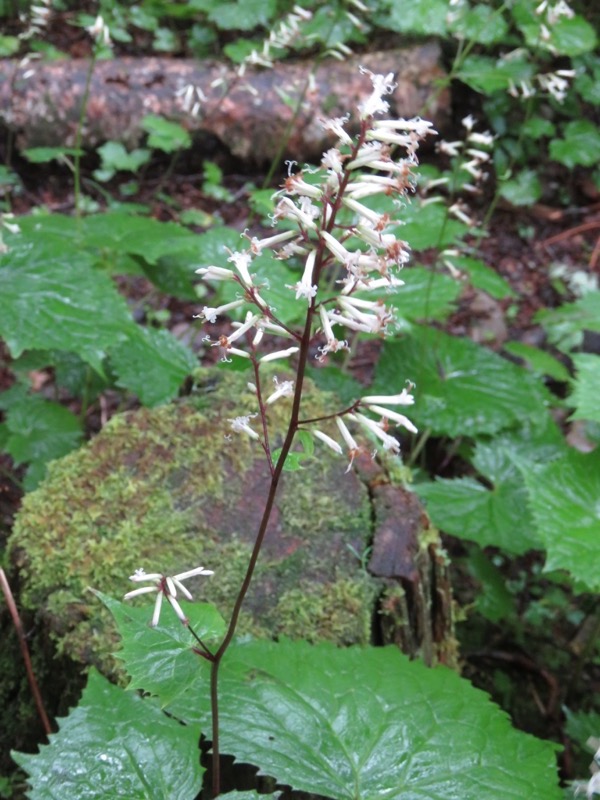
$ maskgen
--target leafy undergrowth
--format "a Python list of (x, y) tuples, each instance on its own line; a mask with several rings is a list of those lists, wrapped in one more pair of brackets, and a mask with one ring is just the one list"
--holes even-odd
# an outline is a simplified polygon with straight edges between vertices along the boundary
[[(279, 785), (335, 798), (560, 798), (554, 763), (557, 749), (564, 782), (588, 777), (587, 740), (600, 735), (600, 498), (600, 291), (594, 268), (598, 263), (597, 225), (600, 63), (596, 51), (597, 12), (549, 3), (476, 4), (421, 0), (400, 12), (398, 4), (377, 0), (366, 14), (359, 3), (308, 3), (310, 13), (283, 47), (270, 44), (269, 56), (343, 54), (348, 46), (368, 51), (373, 42), (397, 45), (406, 35), (435, 37), (443, 44), (455, 118), (437, 152), (423, 158), (413, 202), (400, 209), (383, 199), (363, 199), (373, 213), (400, 216), (398, 232), (414, 251), (396, 298), (395, 334), (383, 345), (376, 336), (358, 336), (351, 358), (339, 353), (311, 369), (313, 379), (351, 404), (367, 383), (377, 395), (394, 391), (400, 375), (415, 383), (411, 416), (420, 432), (401, 437), (407, 480), (445, 536), (453, 566), (463, 673), (505, 709), (446, 669), (428, 670), (389, 648), (343, 649), (288, 642), (237, 642), (224, 665), (223, 749), (238, 761), (252, 764)], [(210, 264), (227, 270), (243, 230), (261, 237), (270, 226), (275, 186), (223, 152), (209, 160), (196, 154), (185, 126), (150, 114), (141, 122), (147, 138), (140, 149), (109, 141), (82, 158), (72, 146), (19, 153), (0, 168), (0, 335), (3, 341), (0, 380), (0, 455), (6, 490), (0, 496), (2, 546), (21, 493), (43, 482), (48, 464), (77, 448), (120, 409), (169, 403), (193, 389), (197, 363), (212, 364), (217, 358), (192, 314), (237, 300), (235, 286), (198, 287), (193, 269)], [(105, 598), (126, 633), (122, 659), (135, 687), (153, 697), (124, 692), (93, 672), (81, 701), (37, 755), (16, 754), (14, 759), (30, 775), (31, 797), (194, 797), (205, 773), (197, 757), (200, 735), (210, 738), (206, 669), (183, 628), (150, 630), (142, 613)], [(156, 2), (102, 9), (119, 53), (218, 55), (242, 66), (255, 60), (265, 37), (291, 11), (284, 3), (199, 1), (185, 6)], [(21, 56), (32, 46), (52, 57), (62, 53), (108, 57), (106, 44), (89, 38), (95, 14), (66, 6), (46, 31), (31, 17), (12, 17), (0, 41), (1, 54)], [(265, 298), (286, 325), (299, 322), (291, 289), (302, 277), (302, 259), (282, 261), (263, 251), (252, 264)], [(221, 623), (204, 607), (188, 607), (209, 639)], [(238, 792), (232, 798), (246, 800), (257, 795)], [(72, 174), (85, 192), (73, 191)]]

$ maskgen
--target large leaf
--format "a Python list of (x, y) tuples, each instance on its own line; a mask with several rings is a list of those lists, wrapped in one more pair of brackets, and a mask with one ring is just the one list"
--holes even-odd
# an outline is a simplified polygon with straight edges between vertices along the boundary
[(164, 223), (152, 218), (135, 216), (124, 212), (117, 211), (92, 216), (85, 220), (84, 235), (84, 243), (87, 248), (96, 248), (104, 253), (110, 252), (131, 254), (141, 257), (150, 263), (155, 263), (159, 258), (181, 251), (194, 251), (198, 245), (198, 237), (187, 229), (173, 222)]
[(595, 166), (598, 160), (598, 152), (600, 152), (600, 129), (589, 120), (582, 119), (569, 122), (565, 127), (563, 139), (555, 139), (550, 142), (550, 154), (553, 159), (560, 162), (570, 169), (578, 165), (590, 167)]
[(460, 339), (430, 328), (415, 327), (412, 335), (401, 340), (387, 342), (383, 348), (376, 373), (375, 388), (380, 393), (391, 393), (407, 378), (416, 383), (414, 407), (411, 411), (411, 417), (419, 426), (431, 428), (433, 432), (451, 436), (493, 433), (516, 424), (524, 419), (539, 416), (548, 402), (549, 394), (527, 371), (507, 361), (491, 351), (464, 338)]
[(2, 447), (12, 457), (16, 464), (28, 464), (29, 468), (25, 480), (25, 489), (32, 490), (45, 475), (47, 462), (63, 456), (77, 447), (82, 437), (81, 423), (75, 415), (62, 405), (46, 400), (39, 395), (26, 394), (15, 398), (16, 402), (1, 405), (6, 408), (5, 419), (5, 440)]
[(525, 470), (525, 479), (529, 495), (530, 506), (538, 529), (538, 533), (547, 550), (546, 570), (567, 570), (592, 591), (600, 591), (600, 455), (598, 451), (588, 454), (569, 451), (561, 458), (532, 470)]
[(447, 3), (443, 0), (414, 0), (409, 3), (400, 3), (388, 0), (387, 4), (390, 8), (389, 15), (382, 20), (381, 24), (390, 30), (402, 33), (412, 33), (432, 35), (442, 35), (446, 33), (448, 8)]
[(47, 250), (43, 247), (32, 249), (24, 247), (16, 248), (0, 257), (0, 334), (4, 339), (13, 357), (18, 357), (25, 349), (62, 350), (74, 352), (100, 371), (100, 365), (106, 349), (125, 337), (126, 332), (135, 329), (124, 301), (106, 275), (92, 269), (90, 256), (63, 243), (61, 251)]
[[(325, 643), (314, 647), (303, 642), (252, 641), (232, 647), (222, 665), (220, 721), (222, 750), (242, 761), (257, 764), (261, 771), (296, 789), (340, 800), (432, 800), (478, 800), (490, 798), (521, 800), (526, 797), (561, 798), (557, 783), (553, 746), (512, 729), (507, 716), (490, 702), (489, 698), (447, 668), (427, 669), (421, 662), (411, 661), (395, 648), (338, 649)], [(193, 716), (198, 712), (205, 725), (210, 711), (207, 694), (191, 682), (189, 693), (171, 710)], [(518, 771), (507, 765), (519, 763)]]
[(600, 422), (600, 356), (593, 354), (577, 354), (573, 358), (576, 370), (576, 379), (573, 392), (570, 398), (570, 403), (575, 406), (576, 410), (572, 416), (573, 419), (585, 419)]
[(448, 275), (421, 267), (412, 267), (402, 271), (402, 278), (405, 282), (405, 286), (399, 288), (393, 296), (381, 295), (384, 300), (395, 307), (401, 320), (444, 320), (453, 310), (454, 304), (462, 290), (462, 284)]
[(153, 406), (169, 401), (176, 396), (181, 385), (185, 379), (197, 365), (197, 360), (192, 351), (172, 335), (169, 331), (136, 326), (126, 340), (110, 350), (111, 361), (118, 378), (118, 385), (135, 393), (144, 405)]
[(535, 318), (536, 322), (540, 322), (545, 329), (551, 342), (561, 349), (567, 351), (581, 344), (584, 330), (600, 332), (600, 291), (591, 291), (573, 303), (565, 304), (555, 309), (544, 309), (538, 312)]
[(27, 796), (33, 800), (54, 800), (60, 797), (81, 800), (113, 800), (118, 797), (133, 800), (166, 800), (193, 798), (200, 789), (203, 770), (199, 763), (198, 743), (199, 733), (197, 728), (182, 725), (159, 710), (155, 704), (112, 685), (93, 670), (79, 705), (65, 718), (59, 721), (59, 732), (49, 736), (50, 744), (41, 747), (38, 755), (13, 753), (13, 758), (28, 774), (31, 788)]
[(415, 486), (415, 490), (426, 502), (427, 510), (433, 522), (444, 531), (460, 538), (472, 540), (483, 546), (496, 546), (516, 555), (531, 549), (540, 548), (541, 542), (535, 531), (532, 518), (527, 506), (527, 494), (522, 477), (510, 458), (510, 452), (494, 444), (488, 445), (478, 443), (472, 463), (486, 480), (487, 485), (471, 477), (450, 480), (438, 479), (434, 482)]
[[(140, 687), (159, 696), (163, 705), (173, 704), (180, 695), (185, 694), (191, 681), (204, 681), (202, 691), (208, 691), (206, 664), (193, 648), (198, 648), (198, 643), (192, 635), (189, 628), (181, 624), (166, 602), (159, 625), (154, 628), (148, 627), (153, 608), (147, 602), (141, 607), (131, 607), (97, 591), (97, 595), (113, 614), (122, 640), (122, 649), (115, 655), (125, 662), (134, 687)], [(189, 603), (182, 600), (181, 605), (188, 619), (191, 628), (207, 647), (218, 645), (225, 631), (225, 623), (214, 606), (206, 603)]]

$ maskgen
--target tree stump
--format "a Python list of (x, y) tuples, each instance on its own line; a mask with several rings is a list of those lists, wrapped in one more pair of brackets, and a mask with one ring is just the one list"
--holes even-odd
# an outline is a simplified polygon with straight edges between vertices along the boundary
[[(214, 576), (187, 583), (195, 598), (214, 602), (226, 618), (241, 583), (263, 508), (269, 477), (262, 449), (245, 435), (229, 434), (228, 419), (254, 410), (255, 400), (243, 375), (223, 371), (216, 382), (212, 371), (194, 396), (170, 405), (117, 415), (88, 445), (51, 465), (48, 477), (37, 490), (26, 496), (8, 544), (22, 611), (33, 632), (32, 646), (49, 664), (56, 655), (62, 660), (59, 677), (47, 668), (56, 702), (59, 684), (76, 681), (82, 665), (94, 664), (108, 674), (114, 673), (113, 653), (117, 644), (111, 617), (87, 587), (119, 597), (132, 588), (127, 578), (137, 568), (173, 574), (201, 565), (214, 570)], [(444, 552), (417, 497), (396, 484), (382, 465), (366, 456), (346, 475), (346, 461), (317, 443), (317, 457), (302, 470), (284, 473), (257, 571), (242, 613), (241, 630), (261, 636), (292, 636), (314, 641), (328, 639), (341, 645), (394, 642), (413, 656), (421, 655), (428, 663), (455, 659), (450, 587)], [(326, 414), (339, 407), (337, 399), (310, 386), (302, 414), (309, 418)], [(290, 410), (285, 399), (269, 407), (270, 423), (280, 436)], [(14, 726), (15, 709), (5, 704), (0, 729), (7, 732)], [(5, 620), (3, 637), (11, 637)]]
[[(279, 153), (281, 142), (286, 142), (284, 156), (301, 161), (317, 157), (333, 143), (320, 125), (320, 120), (352, 114), (356, 124), (356, 105), (371, 94), (372, 82), (359, 68), (396, 76), (397, 89), (388, 98), (393, 116), (409, 117), (421, 114), (442, 126), (449, 116), (449, 92), (437, 90), (437, 81), (444, 76), (437, 44), (430, 43), (396, 50), (357, 55), (341, 63), (332, 59), (324, 60), (312, 74), (313, 61), (284, 62), (269, 70), (248, 70), (241, 79), (233, 68), (219, 62), (147, 58), (118, 58), (95, 63), (82, 133), (82, 146), (92, 148), (108, 140), (119, 141), (131, 148), (138, 147), (145, 135), (140, 123), (146, 114), (156, 114), (179, 122), (195, 135), (195, 147), (208, 148), (217, 140), (236, 156), (259, 164), (272, 161)], [(7, 60), (0, 62), (0, 122), (12, 133), (19, 150), (39, 146), (74, 146), (89, 67), (89, 60), (63, 61), (33, 61), (26, 65)], [(199, 105), (198, 114), (192, 117), (185, 97), (188, 86)]]

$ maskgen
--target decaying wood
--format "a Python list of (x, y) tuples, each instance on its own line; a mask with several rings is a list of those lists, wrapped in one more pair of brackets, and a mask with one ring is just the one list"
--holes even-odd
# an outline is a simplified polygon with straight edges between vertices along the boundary
[[(154, 113), (179, 122), (195, 135), (198, 145), (214, 136), (236, 156), (261, 164), (276, 156), (281, 142), (287, 140), (286, 157), (303, 160), (318, 156), (330, 145), (319, 120), (344, 116), (371, 93), (371, 81), (358, 67), (377, 73), (394, 73), (398, 88), (388, 98), (392, 115), (407, 117), (422, 115), (443, 126), (448, 110), (448, 93), (436, 90), (436, 82), (442, 75), (437, 44), (430, 44), (356, 56), (344, 62), (326, 60), (311, 74), (312, 62), (283, 63), (271, 70), (248, 71), (241, 79), (235, 70), (216, 62), (147, 58), (119, 58), (95, 64), (83, 131), (83, 145), (90, 148), (109, 140), (120, 141), (131, 149), (143, 142), (142, 117)], [(86, 60), (48, 62), (34, 61), (24, 65), (9, 60), (0, 62), (0, 121), (14, 136), (18, 149), (40, 146), (74, 146), (89, 65)], [(195, 117), (190, 113), (195, 102), (199, 102)], [(300, 99), (298, 117), (293, 118)]]

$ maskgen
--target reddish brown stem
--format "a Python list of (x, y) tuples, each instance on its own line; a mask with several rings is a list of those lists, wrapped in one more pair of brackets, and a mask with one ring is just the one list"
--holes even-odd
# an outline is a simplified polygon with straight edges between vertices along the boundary
[(13, 623), (19, 642), (20, 647), (26, 670), (27, 676), (36, 707), (46, 735), (50, 734), (52, 730), (43, 702), (34, 673), (24, 630), (14, 598), (4, 570), (0, 567), (0, 586), (4, 595)]

